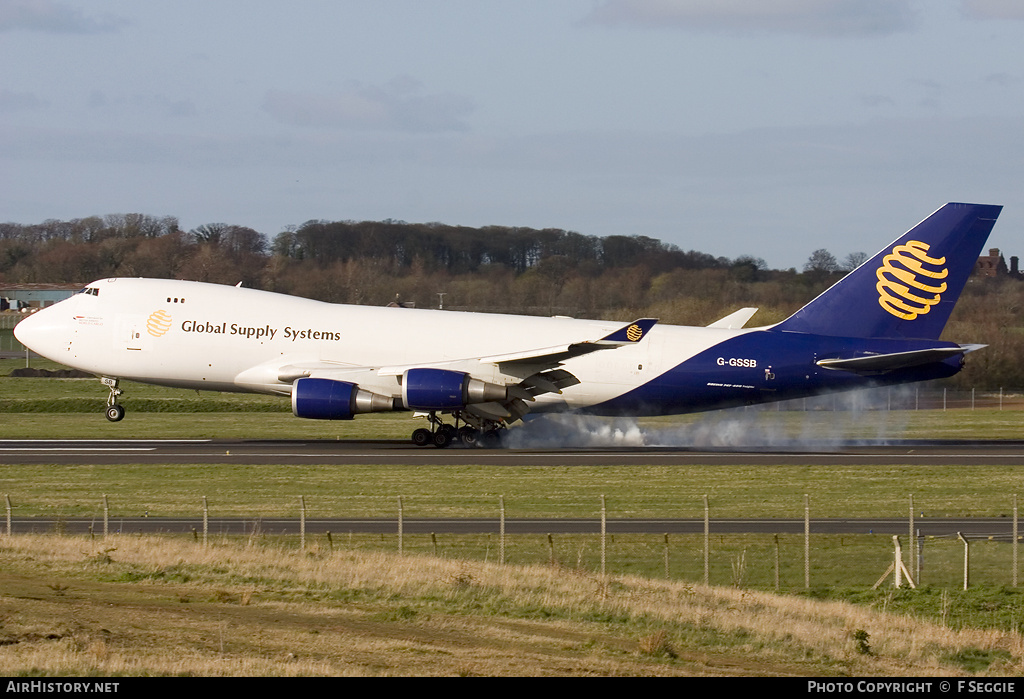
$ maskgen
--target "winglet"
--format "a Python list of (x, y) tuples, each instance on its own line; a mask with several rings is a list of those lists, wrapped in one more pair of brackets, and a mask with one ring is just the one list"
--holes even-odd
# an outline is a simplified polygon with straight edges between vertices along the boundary
[(643, 318), (638, 319), (627, 325), (600, 339), (597, 343), (604, 344), (634, 344), (640, 342), (646, 335), (649, 330), (658, 322), (658, 318)]

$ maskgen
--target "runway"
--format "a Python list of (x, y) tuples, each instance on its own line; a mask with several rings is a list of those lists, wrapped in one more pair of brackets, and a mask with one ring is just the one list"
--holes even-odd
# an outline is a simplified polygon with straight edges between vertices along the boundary
[(724, 464), (743, 465), (867, 465), (890, 464), (927, 465), (1003, 465), (1024, 466), (1024, 440), (889, 440), (874, 442), (867, 440), (786, 446), (709, 449), (678, 447), (602, 447), (539, 449), (486, 449), (455, 446), (444, 449), (415, 447), (407, 441), (387, 440), (0, 440), (0, 464), (227, 464), (429, 465), (550, 466), (582, 465), (591, 466)]

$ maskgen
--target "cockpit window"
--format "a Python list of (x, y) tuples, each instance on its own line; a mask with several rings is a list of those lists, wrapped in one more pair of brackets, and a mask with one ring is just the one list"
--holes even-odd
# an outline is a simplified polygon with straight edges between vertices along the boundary
[(84, 294), (89, 295), (98, 296), (99, 292), (99, 289), (94, 287), (86, 287), (82, 289), (76, 294)]

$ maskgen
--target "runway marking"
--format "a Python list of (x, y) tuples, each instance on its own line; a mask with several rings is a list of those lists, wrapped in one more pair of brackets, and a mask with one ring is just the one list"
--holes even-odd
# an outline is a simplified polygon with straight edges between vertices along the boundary
[(53, 453), (70, 452), (138, 452), (155, 451), (156, 447), (47, 447), (39, 447), (17, 448), (0, 447), (0, 452), (10, 452), (14, 453), (25, 452), (49, 452)]
[(133, 444), (137, 443), (148, 444), (187, 444), (210, 443), (212, 439), (93, 439), (0, 439), (0, 444), (25, 443), (56, 443), (99, 444), (114, 442)]
[[(795, 452), (760, 452), (756, 453), (740, 452), (727, 453), (687, 452), (683, 451), (665, 454), (638, 452), (618, 452), (610, 453), (553, 451), (549, 452), (507, 453), (487, 451), (481, 451), (480, 456), (511, 458), (537, 457), (558, 458), (616, 458), (626, 456), (634, 458), (641, 455), (645, 458), (674, 459), (685, 457), (712, 459), (733, 459), (739, 456), (769, 458), (791, 457), (795, 458), (820, 457), (839, 458), (901, 458), (905, 457), (922, 458), (993, 458), (1024, 457), (1024, 453), (978, 454), (868, 453), (853, 454), (834, 452), (817, 452), (813, 453)], [(405, 451), (396, 453), (391, 451), (356, 453), (344, 452), (315, 452), (307, 453), (285, 452), (245, 451), (229, 449), (231, 456), (293, 457), (312, 458), (336, 457), (353, 458), (379, 458), (383, 456), (394, 457), (407, 455), (420, 457), (433, 455), (439, 458), (451, 453), (446, 451)], [(207, 452), (177, 452), (174, 456), (224, 456), (220, 451)], [(0, 447), (0, 451), (20, 449)], [(52, 446), (51, 451), (61, 448)], [(148, 447), (150, 451), (158, 447)], [(70, 451), (76, 448), (66, 448)]]

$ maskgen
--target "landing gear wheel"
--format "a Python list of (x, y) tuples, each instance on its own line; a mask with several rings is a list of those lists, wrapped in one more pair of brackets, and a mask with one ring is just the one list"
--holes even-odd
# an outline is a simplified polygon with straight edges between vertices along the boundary
[(476, 446), (479, 441), (479, 437), (480, 433), (475, 429), (469, 426), (466, 426), (459, 429), (459, 437), (463, 444), (470, 446)]
[(500, 447), (501, 443), (501, 436), (498, 430), (491, 430), (484, 433), (480, 441), (481, 445), (485, 448), (491, 449)]
[(450, 430), (440, 429), (433, 434), (433, 443), (436, 448), (446, 448), (452, 443), (452, 436)]
[(107, 377), (101, 377), (101, 383), (109, 388), (109, 395), (105, 415), (108, 420), (112, 422), (116, 422), (122, 420), (125, 414), (125, 409), (117, 403), (118, 396), (122, 395), (123, 391), (118, 388), (119, 383), (119, 379)]
[(412, 440), (413, 444), (419, 447), (427, 446), (433, 442), (433, 434), (428, 430), (424, 428), (418, 428), (412, 434)]

